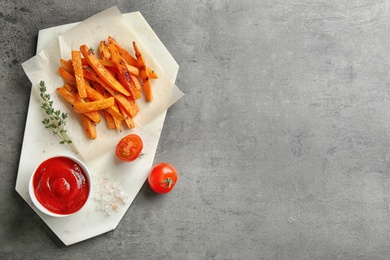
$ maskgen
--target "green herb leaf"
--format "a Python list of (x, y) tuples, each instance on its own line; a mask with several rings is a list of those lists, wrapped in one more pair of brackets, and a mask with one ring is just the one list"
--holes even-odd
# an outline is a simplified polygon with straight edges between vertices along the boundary
[(72, 146), (73, 142), (69, 138), (66, 133), (67, 132), (65, 128), (66, 122), (68, 115), (67, 113), (63, 113), (59, 110), (55, 110), (53, 106), (53, 101), (50, 100), (50, 94), (46, 93), (47, 89), (44, 81), (40, 81), (39, 86), (40, 84), (40, 96), (42, 100), (41, 108), (43, 109), (45, 113), (49, 117), (44, 118), (42, 122), (47, 129), (51, 129), (52, 133), (57, 136), (61, 139), (60, 144), (67, 144), (72, 151), (77, 154), (77, 151), (73, 145)]

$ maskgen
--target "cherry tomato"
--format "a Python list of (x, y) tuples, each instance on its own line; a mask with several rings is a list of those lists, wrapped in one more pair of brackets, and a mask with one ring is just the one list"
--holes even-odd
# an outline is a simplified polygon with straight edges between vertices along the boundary
[(128, 162), (135, 161), (133, 160), (137, 159), (143, 148), (143, 144), (142, 140), (138, 135), (134, 134), (129, 134), (120, 140), (117, 146), (116, 150), (116, 154), (119, 159)]
[(148, 182), (152, 190), (156, 192), (157, 193), (167, 193), (171, 191), (172, 190), (176, 183), (178, 178), (178, 174), (175, 168), (171, 165), (167, 163), (159, 163), (154, 166), (151, 170), (148, 177)]

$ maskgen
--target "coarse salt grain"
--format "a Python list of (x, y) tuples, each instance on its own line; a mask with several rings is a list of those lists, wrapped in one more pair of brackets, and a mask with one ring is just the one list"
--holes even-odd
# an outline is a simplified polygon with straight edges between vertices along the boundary
[(120, 207), (120, 204), (125, 204), (128, 198), (124, 192), (121, 183), (116, 181), (110, 181), (106, 176), (106, 172), (102, 172), (98, 175), (93, 177), (93, 193), (91, 197), (98, 203), (96, 210), (105, 212), (110, 216), (114, 211), (118, 211)]

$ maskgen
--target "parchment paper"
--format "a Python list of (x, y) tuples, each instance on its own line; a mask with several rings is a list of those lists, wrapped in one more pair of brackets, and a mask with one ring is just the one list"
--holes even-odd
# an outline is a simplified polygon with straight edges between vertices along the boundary
[[(175, 85), (173, 80), (169, 78), (164, 71), (164, 67), (159, 64), (153, 59), (153, 55), (144, 45), (133, 32), (131, 26), (125, 21), (117, 7), (112, 7), (85, 20), (60, 36), (35, 56), (22, 64), (25, 71), (38, 95), (39, 91), (39, 81), (45, 81), (47, 87), (47, 91), (51, 96), (55, 108), (68, 113), (69, 116), (66, 127), (69, 136), (82, 157), (86, 160), (90, 160), (95, 158), (115, 146), (122, 137), (130, 133), (135, 133), (142, 134), (143, 127), (154, 120), (162, 113), (183, 96), (183, 94)], [(80, 45), (84, 44), (96, 50), (100, 41), (107, 40), (108, 36), (111, 36), (131, 53), (133, 54), (132, 42), (136, 41), (139, 47), (142, 52), (149, 67), (156, 71), (159, 78), (151, 83), (153, 92), (154, 100), (148, 104), (143, 97), (137, 100), (140, 111), (134, 119), (137, 128), (132, 129), (128, 129), (122, 124), (122, 131), (111, 130), (107, 128), (104, 118), (97, 126), (97, 133), (98, 137), (94, 140), (89, 140), (85, 134), (81, 124), (79, 115), (74, 112), (72, 107), (61, 97), (56, 92), (56, 88), (61, 87), (64, 83), (57, 71), (60, 66), (60, 58), (67, 60), (71, 58), (71, 50), (78, 50)], [(42, 124), (42, 130), (44, 134), (50, 134), (49, 130), (45, 129)]]

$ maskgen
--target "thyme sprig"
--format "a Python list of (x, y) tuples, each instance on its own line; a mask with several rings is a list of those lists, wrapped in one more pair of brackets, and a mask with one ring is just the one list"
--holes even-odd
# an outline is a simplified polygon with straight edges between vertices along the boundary
[(44, 81), (40, 81), (39, 86), (40, 84), (40, 96), (42, 100), (41, 107), (45, 112), (46, 116), (42, 122), (45, 126), (45, 128), (50, 129), (52, 133), (61, 139), (60, 144), (66, 144), (74, 153), (78, 153), (71, 140), (68, 136), (65, 128), (66, 124), (66, 120), (68, 117), (68, 113), (63, 113), (59, 110), (55, 110), (53, 106), (53, 102), (50, 98), (50, 94), (46, 93), (46, 86)]

